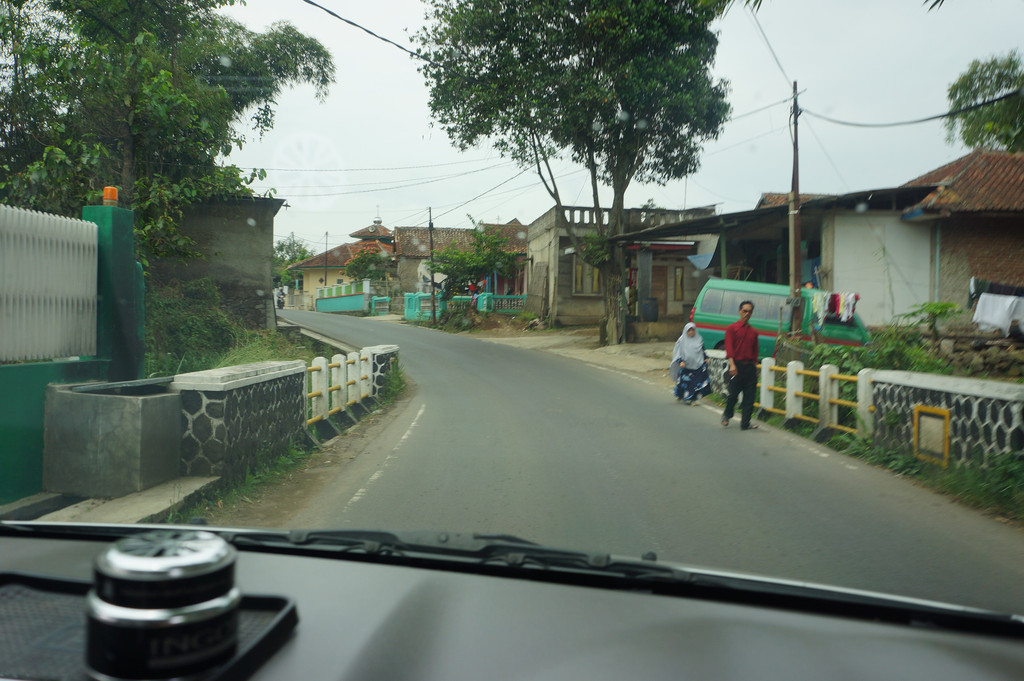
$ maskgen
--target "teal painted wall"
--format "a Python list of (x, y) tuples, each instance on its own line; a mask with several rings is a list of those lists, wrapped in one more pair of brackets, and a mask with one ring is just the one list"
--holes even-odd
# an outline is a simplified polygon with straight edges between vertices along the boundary
[(343, 295), (326, 298), (320, 298), (316, 300), (316, 311), (321, 312), (361, 312), (365, 309), (364, 304), (365, 296), (361, 293), (357, 294)]

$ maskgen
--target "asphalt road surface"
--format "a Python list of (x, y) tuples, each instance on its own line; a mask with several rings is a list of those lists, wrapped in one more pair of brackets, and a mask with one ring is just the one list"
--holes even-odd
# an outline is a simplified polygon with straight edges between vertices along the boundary
[(964, 508), (939, 495), (786, 432), (766, 427), (742, 433), (736, 420), (723, 430), (717, 408), (677, 404), (663, 380), (612, 370), (555, 355), (407, 325), (311, 312), (283, 311), (283, 318), (357, 347), (386, 343), (400, 345), (401, 365), (418, 389), (353, 464), (291, 521), (294, 526), (508, 533), (550, 545), (635, 556), (651, 549), (665, 560), (1024, 613), (1024, 534), (1015, 527)]

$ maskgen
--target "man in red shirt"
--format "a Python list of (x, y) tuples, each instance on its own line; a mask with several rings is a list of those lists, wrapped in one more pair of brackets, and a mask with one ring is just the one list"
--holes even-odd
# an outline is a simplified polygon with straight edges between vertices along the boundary
[(757, 379), (758, 339), (757, 331), (748, 324), (755, 305), (748, 300), (742, 302), (739, 307), (739, 320), (728, 326), (725, 333), (725, 350), (729, 365), (730, 380), (726, 405), (722, 420), (722, 426), (726, 427), (733, 416), (739, 392), (744, 393), (741, 409), (741, 429), (745, 430), (758, 428), (757, 424), (751, 424)]

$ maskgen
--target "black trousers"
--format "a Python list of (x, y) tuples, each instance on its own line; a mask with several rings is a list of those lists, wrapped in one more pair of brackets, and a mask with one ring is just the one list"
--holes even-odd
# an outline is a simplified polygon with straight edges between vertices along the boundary
[(743, 397), (741, 408), (741, 427), (749, 426), (752, 418), (758, 374), (755, 362), (736, 362), (737, 375), (730, 378), (728, 389), (728, 395), (722, 420), (729, 420), (733, 417), (738, 397), (742, 391)]

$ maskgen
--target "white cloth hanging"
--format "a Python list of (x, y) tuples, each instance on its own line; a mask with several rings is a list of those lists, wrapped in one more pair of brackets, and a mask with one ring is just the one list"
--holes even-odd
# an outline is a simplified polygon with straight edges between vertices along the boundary
[(973, 320), (983, 330), (999, 329), (1003, 336), (1008, 336), (1011, 325), (1015, 320), (1024, 323), (1024, 297), (1019, 297), (987, 293), (982, 293), (979, 298), (974, 313)]

